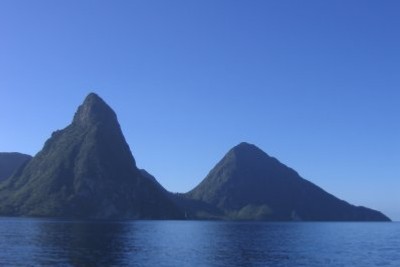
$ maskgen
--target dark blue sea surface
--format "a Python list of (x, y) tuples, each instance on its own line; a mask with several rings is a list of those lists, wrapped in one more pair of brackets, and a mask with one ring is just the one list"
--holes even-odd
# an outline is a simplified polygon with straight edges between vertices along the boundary
[(169, 266), (173, 267), (184, 266), (331, 266), (400, 266), (400, 223), (284, 223), (185, 221), (133, 221), (125, 222), (67, 221), (63, 220), (0, 218), (0, 266)]

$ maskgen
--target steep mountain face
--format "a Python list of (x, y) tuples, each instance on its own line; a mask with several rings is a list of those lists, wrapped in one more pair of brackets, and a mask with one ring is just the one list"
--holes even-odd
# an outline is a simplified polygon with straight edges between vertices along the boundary
[(220, 218), (254, 220), (285, 220), (326, 221), (389, 221), (388, 217), (377, 211), (362, 207), (357, 207), (335, 197), (308, 181), (302, 178), (293, 170), (284, 165), (255, 146), (246, 143), (242, 143), (229, 151), (221, 161), (215, 166), (204, 180), (195, 188), (186, 194), (186, 198), (203, 202), (217, 207), (222, 215), (215, 213), (208, 213), (203, 210), (192, 210), (194, 217), (213, 218), (217, 216)]
[(167, 193), (156, 183), (144, 175), (137, 167), (129, 147), (124, 138), (115, 113), (100, 97), (92, 93), (87, 96), (84, 102), (78, 109), (71, 124), (64, 129), (54, 132), (41, 151), (21, 170), (5, 181), (0, 184), (0, 214), (5, 215), (93, 218), (144, 219), (181, 218), (182, 214), (169, 198)]
[(9, 153), (3, 152), (5, 153), (0, 153), (0, 181), (5, 179), (9, 177), (22, 166), (28, 162), (32, 157), (28, 155), (14, 152)]

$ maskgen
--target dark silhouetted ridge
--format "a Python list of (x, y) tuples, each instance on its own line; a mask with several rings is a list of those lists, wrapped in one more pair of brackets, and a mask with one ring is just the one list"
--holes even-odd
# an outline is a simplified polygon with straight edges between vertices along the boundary
[(362, 207), (357, 207), (337, 198), (310, 182), (300, 177), (298, 173), (268, 155), (256, 146), (246, 143), (241, 143), (230, 150), (199, 185), (186, 194), (186, 198), (203, 202), (218, 208), (219, 212), (208, 213), (203, 210), (192, 209), (192, 216), (203, 218), (216, 218), (254, 220), (279, 220), (283, 221), (292, 220), (319, 221), (386, 221), (390, 219), (378, 211)]

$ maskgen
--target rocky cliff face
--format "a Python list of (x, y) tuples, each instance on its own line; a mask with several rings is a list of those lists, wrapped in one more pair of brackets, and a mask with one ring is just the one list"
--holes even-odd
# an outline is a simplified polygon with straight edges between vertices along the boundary
[(25, 168), (0, 185), (0, 214), (9, 215), (91, 218), (146, 219), (179, 218), (183, 217), (175, 205), (169, 198), (167, 193), (160, 188), (158, 184), (144, 176), (137, 166), (120, 128), (116, 114), (100, 97), (92, 93), (87, 96), (84, 102), (78, 109), (71, 124), (62, 130), (54, 132), (43, 148), (29, 163)]
[(378, 211), (362, 207), (357, 207), (337, 198), (315, 185), (299, 176), (298, 173), (284, 165), (255, 146), (247, 143), (242, 143), (229, 151), (219, 163), (215, 166), (204, 180), (195, 188), (186, 194), (186, 198), (204, 202), (218, 208), (220, 213), (210, 213), (194, 210), (194, 218), (198, 213), (205, 218), (218, 216), (222, 218), (252, 220), (279, 220), (332, 221), (386, 221), (390, 219)]

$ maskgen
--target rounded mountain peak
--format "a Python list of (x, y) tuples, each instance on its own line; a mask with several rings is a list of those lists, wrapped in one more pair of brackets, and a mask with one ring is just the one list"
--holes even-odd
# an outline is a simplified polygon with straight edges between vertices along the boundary
[(240, 143), (233, 148), (233, 149), (238, 151), (247, 150), (253, 150), (255, 151), (262, 150), (256, 146), (256, 145), (248, 143), (249, 142), (242, 142)]
[(263, 157), (268, 156), (269, 158), (268, 154), (255, 145), (245, 142), (241, 142), (241, 143), (232, 148), (228, 154), (234, 154), (237, 156), (247, 158), (257, 157), (262, 155)]
[(117, 118), (115, 113), (107, 103), (100, 97), (94, 93), (90, 93), (85, 99), (82, 105), (80, 105), (77, 111), (74, 116), (73, 123), (82, 125), (95, 124), (98, 122), (117, 122)]

